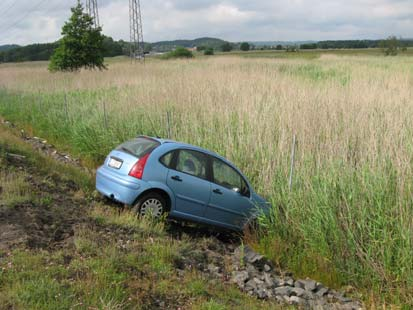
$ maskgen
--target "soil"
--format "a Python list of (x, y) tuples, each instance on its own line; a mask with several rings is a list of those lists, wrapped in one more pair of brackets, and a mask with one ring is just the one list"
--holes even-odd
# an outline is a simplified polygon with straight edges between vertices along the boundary
[(75, 193), (80, 190), (73, 182), (61, 180), (57, 175), (53, 176), (45, 176), (38, 173), (23, 161), (16, 162), (9, 159), (7, 162), (8, 166), (26, 172), (27, 176), (26, 181), (30, 186), (32, 192), (37, 199), (30, 202), (13, 206), (0, 206), (0, 250), (4, 251), (17, 246), (23, 246), (30, 249), (34, 248), (53, 249), (65, 246), (72, 239), (74, 232), (74, 227), (88, 220), (85, 216), (85, 208), (86, 204), (83, 198), (77, 198)]

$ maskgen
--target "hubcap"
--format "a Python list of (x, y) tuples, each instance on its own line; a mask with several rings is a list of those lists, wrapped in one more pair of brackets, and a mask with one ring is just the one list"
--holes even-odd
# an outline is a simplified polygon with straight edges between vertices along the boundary
[(161, 217), (161, 216), (163, 212), (163, 207), (162, 202), (155, 198), (150, 198), (143, 202), (143, 203), (140, 209), (140, 215), (144, 216), (150, 214), (154, 217), (157, 218)]

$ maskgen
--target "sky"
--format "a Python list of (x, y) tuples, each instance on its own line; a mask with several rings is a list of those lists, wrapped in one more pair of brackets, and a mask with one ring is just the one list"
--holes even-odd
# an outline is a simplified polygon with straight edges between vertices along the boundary
[[(394, 35), (405, 38), (413, 38), (413, 0), (141, 0), (143, 23), (144, 41), (151, 42), (164, 40), (189, 39), (208, 36), (220, 38), (234, 42), (249, 41), (283, 41), (369, 39), (379, 39)], [(52, 42), (60, 38), (61, 27), (70, 15), (70, 8), (76, 4), (77, 0), (0, 0), (0, 45), (13, 43), (22, 45), (41, 42)], [(129, 0), (98, 0), (100, 20), (105, 34), (117, 39), (129, 40)]]

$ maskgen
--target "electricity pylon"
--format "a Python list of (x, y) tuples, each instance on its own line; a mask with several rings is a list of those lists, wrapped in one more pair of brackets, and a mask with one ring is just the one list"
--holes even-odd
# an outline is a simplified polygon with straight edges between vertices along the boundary
[(130, 24), (130, 55), (131, 59), (136, 60), (136, 59), (140, 60), (144, 60), (145, 55), (144, 52), (144, 44), (143, 37), (142, 22), (141, 13), (140, 0), (129, 0)]
[(93, 18), (93, 20), (95, 28), (99, 27), (100, 25), (99, 20), (98, 7), (97, 0), (86, 0), (86, 10), (87, 14)]

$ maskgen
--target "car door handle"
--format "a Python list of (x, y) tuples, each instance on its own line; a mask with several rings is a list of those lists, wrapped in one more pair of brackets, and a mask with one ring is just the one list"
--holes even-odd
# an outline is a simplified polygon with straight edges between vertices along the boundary
[(182, 181), (181, 177), (177, 176), (173, 176), (170, 178), (176, 181), (182, 182)]
[(216, 194), (222, 195), (224, 193), (219, 189), (215, 189), (212, 191)]

